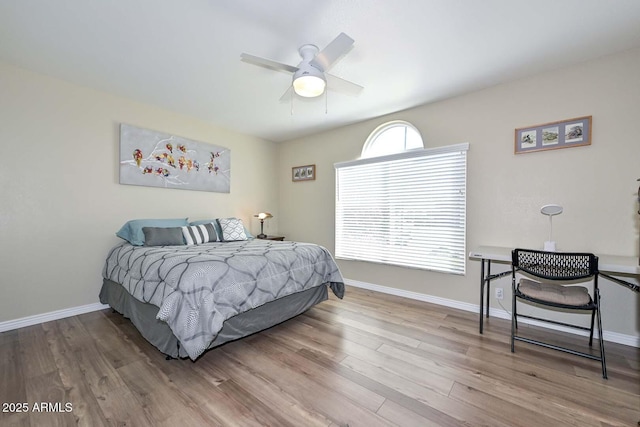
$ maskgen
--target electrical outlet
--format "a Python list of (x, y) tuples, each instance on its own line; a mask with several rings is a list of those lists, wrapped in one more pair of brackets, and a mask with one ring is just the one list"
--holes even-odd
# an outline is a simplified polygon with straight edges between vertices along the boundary
[(495, 288), (495, 298), (499, 300), (503, 300), (503, 288)]

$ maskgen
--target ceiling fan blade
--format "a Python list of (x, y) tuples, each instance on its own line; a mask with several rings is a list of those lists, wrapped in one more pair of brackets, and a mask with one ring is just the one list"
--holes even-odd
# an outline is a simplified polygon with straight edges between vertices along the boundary
[(271, 70), (287, 72), (292, 73), (297, 72), (298, 68), (293, 66), (267, 59), (244, 53), (241, 53), (241, 60), (248, 63), (266, 68)]
[(327, 89), (337, 91), (345, 94), (354, 96), (359, 95), (364, 88), (357, 84), (343, 79), (330, 74), (324, 73), (327, 81)]
[(341, 33), (320, 52), (316, 56), (310, 63), (311, 65), (324, 71), (327, 71), (340, 57), (348, 52), (354, 44), (354, 40), (344, 33)]

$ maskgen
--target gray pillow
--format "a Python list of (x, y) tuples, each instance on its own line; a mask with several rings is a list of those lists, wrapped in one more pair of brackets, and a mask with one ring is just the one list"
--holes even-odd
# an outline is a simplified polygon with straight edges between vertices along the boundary
[(143, 227), (142, 229), (145, 237), (144, 246), (154, 246), (177, 245), (185, 245), (181, 227)]
[(178, 219), (145, 219), (131, 220), (124, 224), (120, 230), (115, 234), (119, 237), (128, 241), (133, 245), (140, 246), (144, 245), (144, 234), (142, 230), (143, 227), (176, 227), (188, 225), (187, 218), (180, 218)]

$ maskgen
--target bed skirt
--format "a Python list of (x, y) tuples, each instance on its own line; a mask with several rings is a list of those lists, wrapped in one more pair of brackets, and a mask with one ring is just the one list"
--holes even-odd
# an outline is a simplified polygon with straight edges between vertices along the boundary
[[(250, 335), (283, 322), (302, 313), (317, 304), (328, 299), (328, 286), (323, 285), (294, 294), (276, 300), (230, 318), (224, 322), (224, 326), (208, 348), (210, 349), (231, 341)], [(134, 298), (119, 284), (108, 279), (103, 279), (103, 285), (99, 295), (101, 303), (107, 304), (130, 320), (144, 338), (166, 355), (176, 358), (184, 358), (189, 357), (183, 348), (178, 346), (178, 340), (165, 322), (156, 319), (159, 308), (151, 304), (144, 303)]]

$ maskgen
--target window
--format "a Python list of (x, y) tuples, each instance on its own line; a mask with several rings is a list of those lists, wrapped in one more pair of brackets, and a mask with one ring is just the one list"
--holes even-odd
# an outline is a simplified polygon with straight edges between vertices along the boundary
[[(405, 142), (394, 140), (389, 145), (404, 146), (404, 151), (375, 157), (365, 157), (358, 160), (336, 164), (336, 258), (380, 263), (459, 274), (465, 274), (466, 196), (466, 155), (468, 143), (430, 149), (415, 148), (415, 139), (410, 148), (407, 142), (410, 138), (404, 138)], [(379, 142), (370, 137), (365, 144), (365, 149), (377, 146)], [(389, 127), (401, 137), (401, 132)], [(378, 134), (387, 138), (385, 131)], [(376, 147), (377, 152), (385, 151)], [(419, 133), (411, 126), (416, 133), (419, 139)]]
[(424, 146), (420, 134), (414, 126), (407, 122), (403, 121), (393, 121), (384, 124), (375, 129), (370, 135), (364, 145), (361, 157), (363, 158), (374, 157), (401, 152), (408, 150), (423, 148)]

